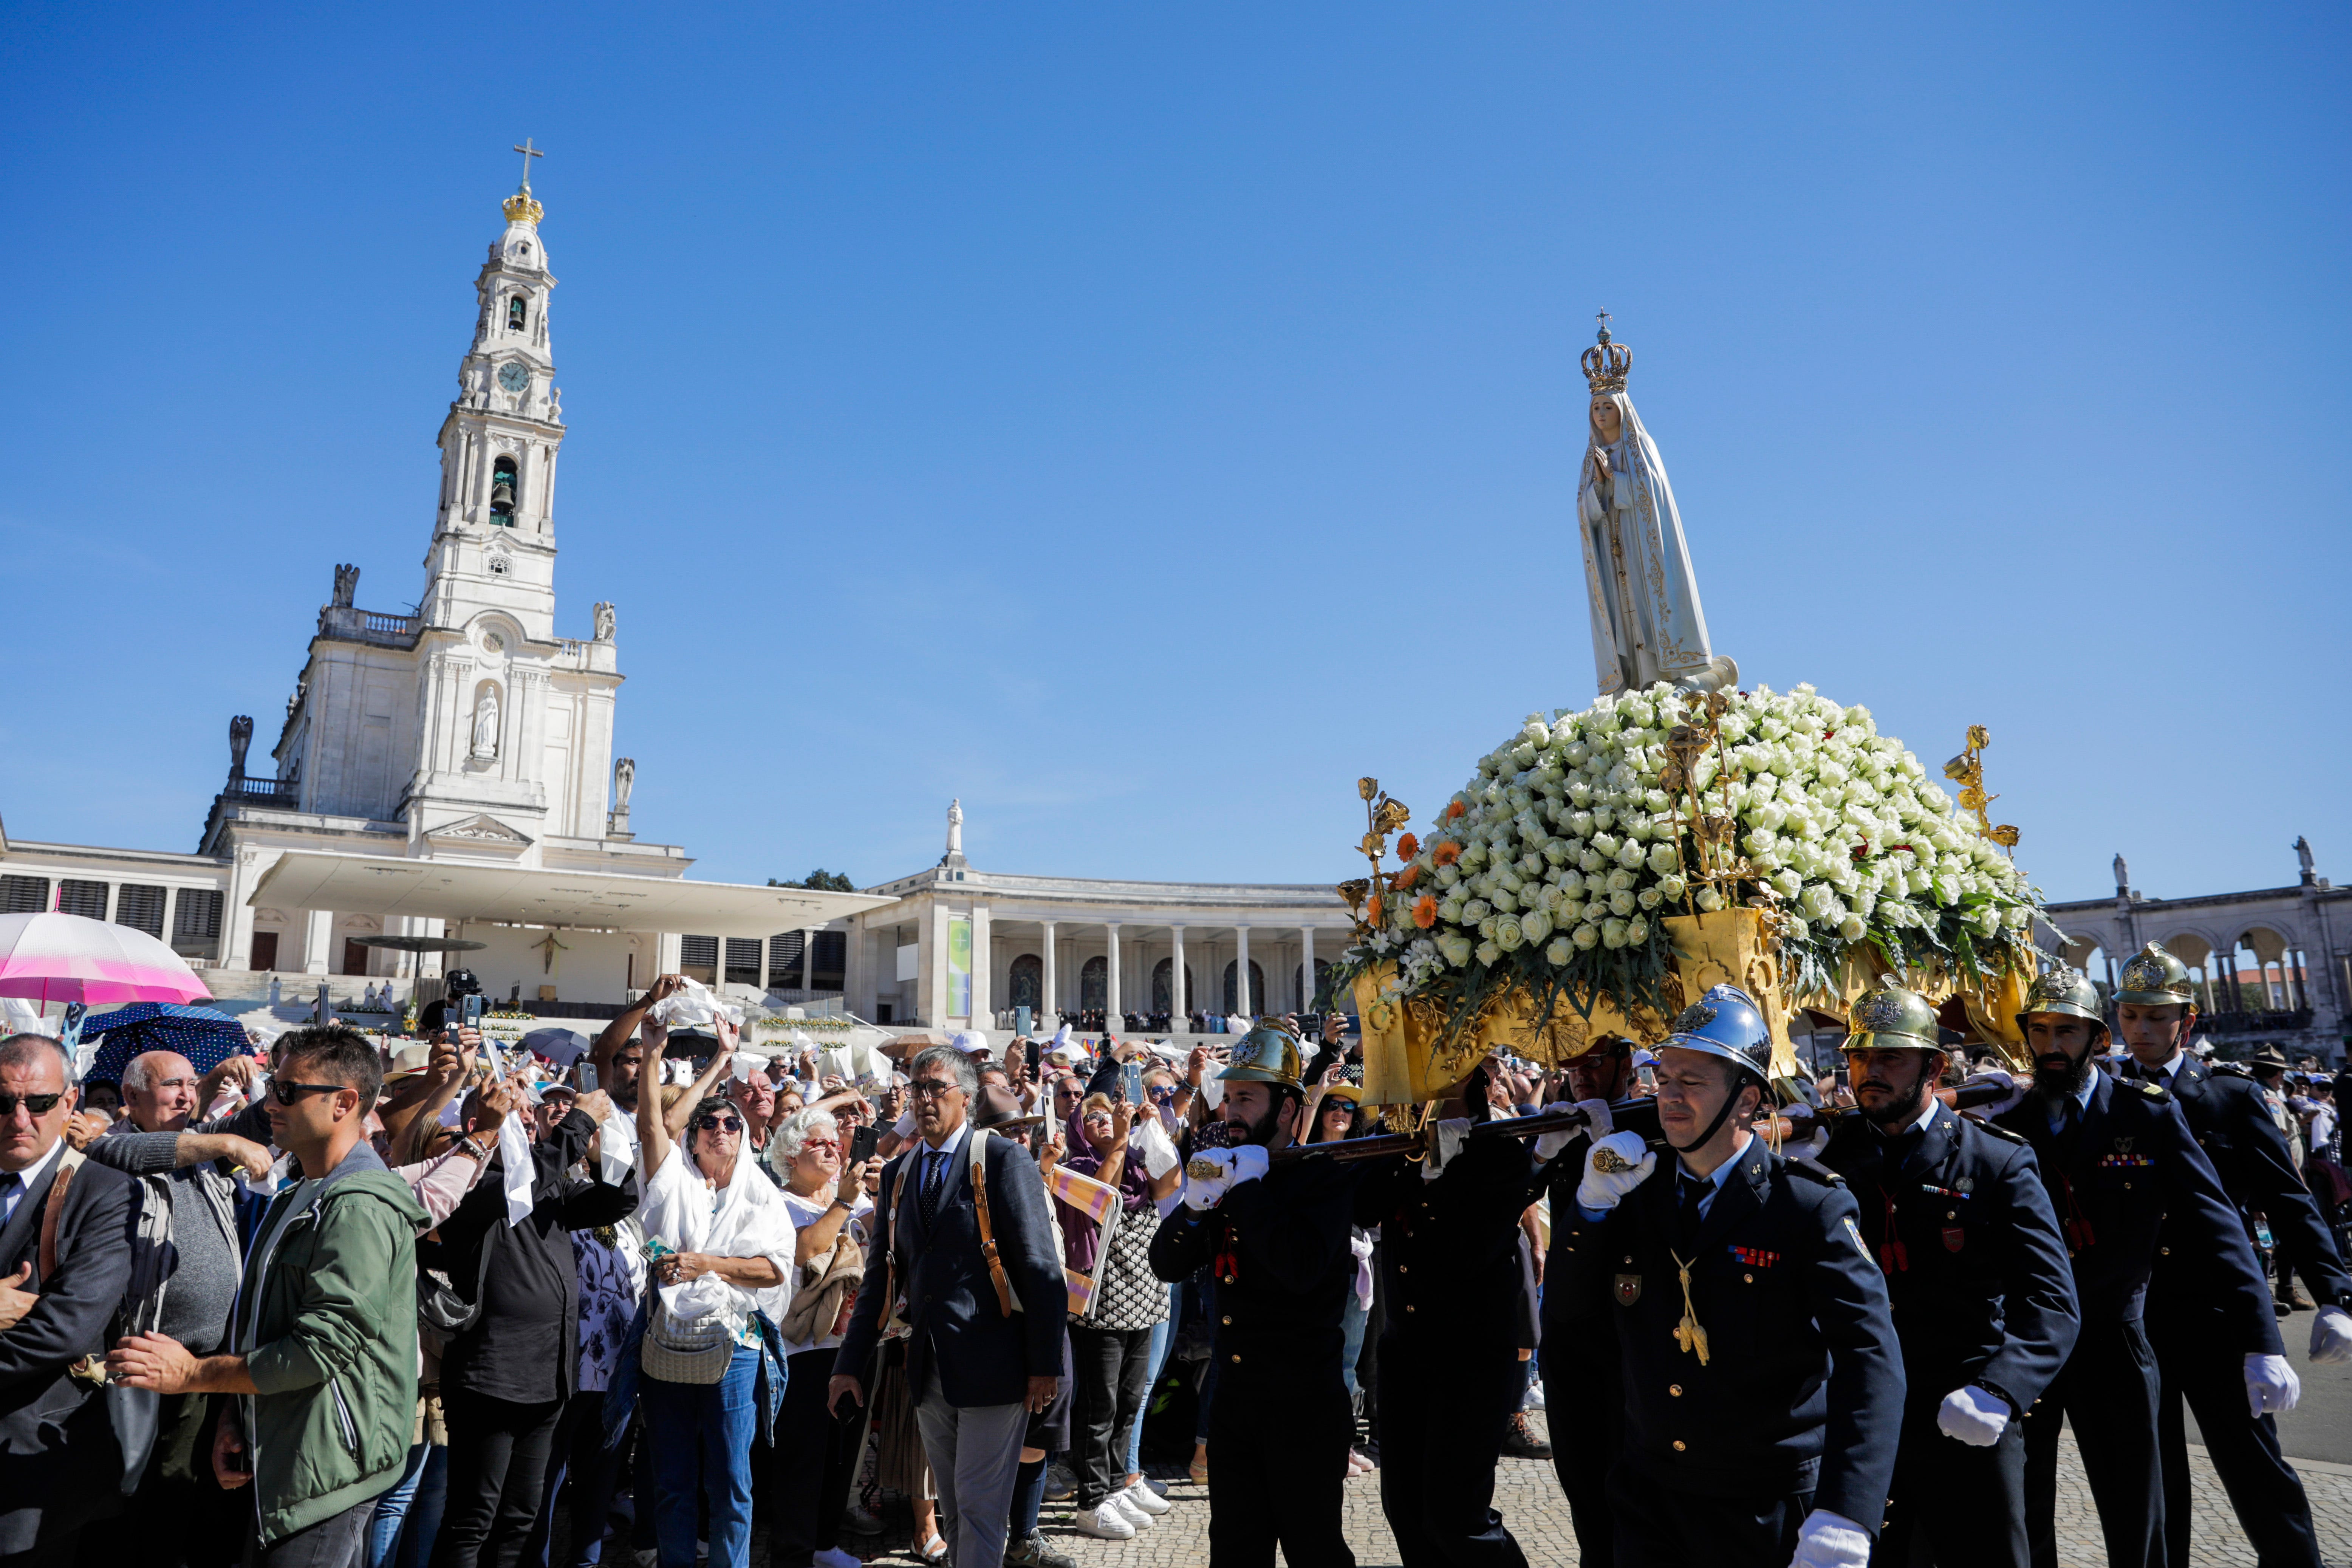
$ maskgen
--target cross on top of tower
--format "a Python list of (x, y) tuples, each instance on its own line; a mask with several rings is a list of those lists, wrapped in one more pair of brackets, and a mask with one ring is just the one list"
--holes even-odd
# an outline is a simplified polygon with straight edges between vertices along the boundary
[(532, 138), (527, 137), (525, 143), (514, 146), (512, 150), (523, 155), (522, 174), (520, 188), (526, 192), (530, 189), (530, 159), (543, 157), (545, 153), (532, 145)]

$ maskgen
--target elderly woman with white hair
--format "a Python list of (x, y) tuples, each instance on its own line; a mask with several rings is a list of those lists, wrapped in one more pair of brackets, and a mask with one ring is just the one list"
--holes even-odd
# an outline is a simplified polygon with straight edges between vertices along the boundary
[[(782, 1389), (776, 1327), (787, 1315), (798, 1270), (795, 1228), (785, 1200), (751, 1156), (744, 1115), (732, 1100), (703, 1098), (687, 1113), (683, 1144), (672, 1141), (657, 1092), (646, 1092), (636, 1109), (646, 1191), (637, 1216), (648, 1241), (656, 1298), (642, 1336), (637, 1388), (653, 1458), (656, 1531), (661, 1568), (697, 1568), (698, 1493), (708, 1504), (709, 1568), (745, 1568), (749, 1556), (752, 1493), (751, 1453), (755, 1435), (771, 1426)], [(648, 1060), (658, 1060), (667, 1029), (648, 1019), (642, 1028)], [(722, 1062), (735, 1049), (736, 1031), (723, 1016), (715, 1024)]]
[(856, 1568), (860, 1560), (837, 1545), (864, 1412), (847, 1405), (838, 1419), (825, 1410), (825, 1394), (842, 1334), (864, 1275), (866, 1236), (864, 1219), (873, 1207), (864, 1190), (865, 1162), (846, 1162), (842, 1126), (831, 1111), (819, 1104), (779, 1121), (765, 1153), (772, 1170), (782, 1184), (782, 1200), (795, 1227), (795, 1296), (780, 1326), (786, 1360), (786, 1391), (776, 1433), (771, 1559), (775, 1568)]

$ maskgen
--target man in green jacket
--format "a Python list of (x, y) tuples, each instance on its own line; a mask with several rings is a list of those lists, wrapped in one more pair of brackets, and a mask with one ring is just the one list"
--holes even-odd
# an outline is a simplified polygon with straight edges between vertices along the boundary
[(237, 1413), (224, 1413), (212, 1458), (223, 1487), (255, 1486), (255, 1549), (247, 1561), (271, 1568), (346, 1568), (357, 1563), (374, 1500), (397, 1479), (411, 1444), (417, 1367), (415, 1236), (429, 1218), (405, 1184), (386, 1169), (365, 1138), (364, 1122), (381, 1086), (382, 1068), (374, 1046), (345, 1026), (302, 1028), (282, 1037), (266, 1105), (275, 1144), (293, 1156), (298, 1173), (274, 1198), (247, 1258), (229, 1353), (197, 1358), (173, 1339), (152, 1333), (124, 1338), (108, 1358), (112, 1374), (134, 1387), (243, 1394)]

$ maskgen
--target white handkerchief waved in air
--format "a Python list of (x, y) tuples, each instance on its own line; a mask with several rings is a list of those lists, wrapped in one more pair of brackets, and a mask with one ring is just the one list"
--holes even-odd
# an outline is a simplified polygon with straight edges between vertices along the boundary
[(519, 1110), (511, 1110), (500, 1124), (499, 1135), (499, 1149), (503, 1169), (503, 1184), (509, 1227), (518, 1225), (533, 1208), (534, 1167), (531, 1156), (531, 1141)]
[(635, 1127), (616, 1110), (608, 1114), (600, 1125), (599, 1161), (601, 1177), (606, 1186), (620, 1187), (636, 1166), (637, 1141)]
[(740, 1026), (746, 1015), (743, 1008), (722, 1001), (698, 981), (688, 979), (682, 989), (655, 1005), (649, 1014), (656, 1022), (672, 1028), (700, 1028), (709, 1026), (722, 1012), (732, 1024)]

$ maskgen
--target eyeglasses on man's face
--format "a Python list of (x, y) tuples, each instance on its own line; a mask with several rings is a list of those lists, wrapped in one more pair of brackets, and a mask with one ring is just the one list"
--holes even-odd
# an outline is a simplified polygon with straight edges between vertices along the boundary
[(954, 1080), (940, 1079), (913, 1080), (909, 1086), (910, 1092), (918, 1098), (936, 1099), (941, 1098), (953, 1091), (960, 1090), (961, 1086)]
[(273, 1081), (270, 1087), (272, 1094), (279, 1105), (291, 1108), (305, 1093), (331, 1093), (340, 1091), (349, 1086), (294, 1082), (281, 1079)]
[(35, 1119), (49, 1114), (64, 1097), (63, 1092), (29, 1094), (0, 1093), (0, 1120), (12, 1119), (21, 1102)]

